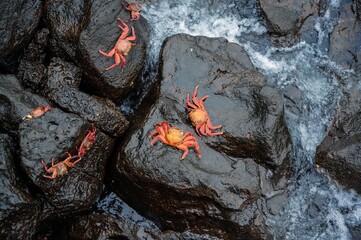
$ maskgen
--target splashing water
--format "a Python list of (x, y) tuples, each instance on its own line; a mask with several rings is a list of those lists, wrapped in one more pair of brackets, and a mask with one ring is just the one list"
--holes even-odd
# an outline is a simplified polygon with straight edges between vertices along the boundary
[[(255, 1), (249, 1), (241, 4), (236, 1), (230, 4), (212, 6), (205, 0), (198, 1), (194, 0), (177, 1), (173, 0), (161, 0), (144, 4), (142, 13), (149, 23), (153, 31), (149, 48), (149, 55), (148, 68), (156, 69), (159, 52), (165, 38), (177, 33), (186, 33), (192, 35), (201, 35), (209, 37), (223, 37), (244, 47), (256, 68), (268, 78), (268, 83), (283, 92), (291, 85), (300, 91), (299, 105), (296, 112), (286, 105), (285, 110), (286, 119), (293, 141), (293, 174), (289, 188), (288, 202), (283, 211), (277, 216), (268, 216), (267, 223), (275, 239), (350, 239), (351, 235), (348, 228), (361, 224), (361, 198), (352, 191), (346, 191), (337, 186), (324, 172), (315, 168), (313, 164), (317, 145), (321, 142), (327, 130), (331, 123), (336, 102), (340, 96), (338, 83), (335, 79), (335, 74), (341, 78), (348, 77), (348, 72), (329, 60), (325, 54), (328, 50), (328, 37), (337, 19), (331, 18), (338, 9), (339, 5), (339, 0), (329, 0), (329, 5), (322, 17), (318, 17), (314, 29), (318, 36), (316, 44), (301, 42), (290, 48), (275, 48), (267, 39), (265, 26), (256, 11), (257, 7)], [(153, 81), (157, 74), (154, 69), (142, 80), (145, 85)]]

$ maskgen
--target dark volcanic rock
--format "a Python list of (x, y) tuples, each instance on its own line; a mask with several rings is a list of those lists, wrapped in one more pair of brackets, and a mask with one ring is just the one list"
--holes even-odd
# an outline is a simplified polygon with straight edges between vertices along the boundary
[[(114, 178), (114, 190), (131, 205), (160, 224), (165, 229), (180, 231), (187, 229), (197, 233), (206, 233), (228, 239), (266, 238), (267, 232), (264, 223), (264, 201), (262, 195), (281, 188), (288, 177), (291, 145), (290, 137), (284, 121), (282, 99), (275, 89), (265, 85), (265, 78), (254, 69), (245, 51), (236, 44), (229, 43), (224, 39), (212, 39), (204, 37), (193, 37), (186, 35), (177, 35), (167, 39), (163, 47), (160, 61), (160, 73), (161, 85), (159, 98), (151, 108), (145, 120), (139, 124), (140, 128), (127, 138), (116, 159)], [(186, 92), (193, 92), (195, 85), (199, 85), (198, 97), (209, 95), (205, 105), (214, 124), (223, 126), (224, 135), (216, 137), (197, 137), (203, 157), (199, 160), (192, 148), (184, 161), (180, 161), (181, 150), (159, 143), (151, 146), (148, 136), (154, 129), (153, 124), (164, 121), (196, 135), (185, 109)]]
[(352, 10), (352, 4), (349, 2), (342, 2), (340, 8), (340, 19), (331, 35), (329, 56), (337, 63), (346, 68), (354, 69), (356, 73), (354, 77), (351, 74), (346, 83), (340, 82), (342, 87), (343, 95), (333, 122), (327, 135), (317, 148), (316, 159), (316, 164), (326, 170), (329, 175), (344, 187), (354, 189), (361, 195), (361, 188), (360, 184), (361, 178), (361, 110), (361, 94), (359, 80), (361, 52), (361, 26)]
[(17, 129), (19, 124), (24, 116), (28, 114), (34, 109), (39, 106), (48, 106), (49, 102), (43, 98), (24, 90), (20, 84), (17, 78), (13, 75), (0, 75), (0, 123), (1, 121), (0, 129), (4, 129), (6, 131), (12, 131)]
[(67, 228), (65, 234), (69, 239), (78, 240), (91, 240), (98, 239), (96, 240), (115, 239), (145, 239), (149, 240), (164, 239), (174, 240), (191, 239), (197, 239), (202, 240), (211, 239), (215, 240), (218, 239), (205, 234), (201, 235), (193, 234), (189, 232), (179, 233), (172, 231), (166, 231), (162, 232), (158, 229), (145, 228), (132, 223), (126, 219), (125, 220), (117, 218), (104, 214), (88, 214), (80, 217), (74, 220), (68, 230)]
[(36, 202), (24, 188), (18, 182), (18, 177), (15, 171), (15, 163), (14, 152), (15, 154), (14, 144), (8, 135), (0, 134), (0, 192), (1, 200), (0, 209), (0, 239), (30, 239), (35, 232), (35, 228), (37, 224), (38, 215)]
[(76, 62), (83, 68), (90, 85), (102, 96), (115, 100), (122, 98), (131, 90), (140, 74), (145, 63), (146, 53), (146, 44), (149, 34), (148, 26), (144, 18), (128, 24), (129, 27), (134, 26), (137, 38), (134, 43), (138, 44), (132, 48), (129, 54), (126, 58), (127, 62), (122, 72), (119, 66), (107, 71), (103, 70), (114, 63), (114, 59), (102, 56), (98, 51), (100, 49), (106, 52), (110, 51), (114, 46), (122, 31), (118, 27), (117, 17), (127, 21), (130, 12), (122, 7), (121, 3), (126, 1), (104, 1), (98, 0), (89, 2), (87, 1), (76, 1), (66, 2), (58, 0), (55, 1), (48, 1), (46, 5), (46, 12), (50, 27), (54, 40), (54, 44), (62, 49)]
[(67, 232), (70, 239), (84, 240), (87, 239), (91, 240), (96, 239), (131, 239), (127, 237), (136, 236), (136, 232), (131, 235), (125, 234), (129, 230), (126, 228), (124, 229), (120, 221), (110, 216), (99, 214), (91, 214), (89, 215), (81, 216), (74, 221), (70, 228)]
[(361, 188), (360, 184), (361, 178), (361, 107), (361, 95), (358, 77), (352, 81), (351, 77), (349, 80), (348, 87), (344, 89), (343, 96), (338, 107), (338, 111), (334, 118), (333, 123), (327, 135), (317, 148), (316, 159), (316, 164), (320, 167), (324, 168), (330, 175), (334, 179), (338, 181), (342, 185), (347, 188), (353, 188), (361, 195)]
[(346, 68), (355, 70), (357, 73), (361, 73), (361, 43), (361, 22), (357, 20), (355, 15), (352, 9), (352, 4), (349, 2), (345, 3), (342, 3), (340, 7), (340, 18), (331, 35), (330, 40), (330, 46), (329, 55), (332, 60)]
[(48, 38), (49, 30), (44, 28), (38, 32), (36, 36), (24, 51), (24, 55), (20, 63), (19, 70), (17, 76), (21, 81), (23, 86), (30, 88), (36, 92), (43, 87), (44, 81), (44, 77), (46, 73), (46, 68), (43, 63), (45, 56), (45, 52)]
[(356, 15), (359, 21), (360, 20), (361, 22), (361, 0), (354, 0), (354, 2), (356, 6)]
[[(313, 15), (317, 15), (319, 10), (319, 0), (303, 1), (291, 0), (283, 1), (271, 0), (273, 1), (265, 0), (259, 0), (260, 6), (262, 10), (264, 16), (266, 20), (268, 31), (272, 36), (274, 41), (281, 44), (285, 45), (285, 43), (292, 44), (298, 40), (298, 33), (301, 28), (303, 24), (309, 17)], [(286, 40), (282, 39), (284, 36)]]
[(41, 14), (42, 0), (14, 0), (12, 1), (0, 1), (0, 23), (1, 27), (0, 32), (0, 57), (8, 54), (20, 48), (24, 43), (30, 39), (39, 22)]
[(76, 147), (78, 147), (90, 128), (90, 125), (76, 115), (62, 112), (58, 109), (54, 109), (46, 112), (43, 116), (24, 122), (20, 126), (20, 144), (21, 164), (24, 170), (34, 183), (43, 191), (48, 202), (44, 210), (44, 217), (51, 215), (59, 217), (89, 208), (96, 200), (101, 192), (105, 171), (105, 163), (111, 152), (113, 147), (113, 141), (99, 130), (97, 130), (94, 144), (79, 163), (73, 168), (68, 169), (68, 173), (53, 180), (44, 178), (45, 171), (41, 163), (41, 159), (45, 161), (49, 168), (51, 165), (51, 160), (54, 159), (56, 163), (66, 158), (65, 152), (69, 151), (72, 155), (76, 154)]
[(58, 104), (60, 106), (68, 111), (72, 112), (93, 123), (103, 131), (115, 137), (121, 135), (128, 127), (129, 123), (113, 102), (107, 99), (89, 95), (78, 90), (81, 78), (81, 72), (78, 68), (71, 64), (63, 61), (57, 58), (53, 59), (48, 69), (48, 80), (46, 88), (48, 97)]

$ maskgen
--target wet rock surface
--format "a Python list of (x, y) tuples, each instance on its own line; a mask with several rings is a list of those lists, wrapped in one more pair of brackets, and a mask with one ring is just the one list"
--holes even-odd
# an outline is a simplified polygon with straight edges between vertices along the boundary
[(1, 11), (0, 14), (0, 25), (2, 26), (0, 30), (0, 57), (4, 56), (19, 49), (21, 47), (28, 41), (29, 41), (32, 35), (39, 23), (42, 11), (41, 10), (42, 4), (42, 0), (16, 0), (12, 1), (1, 1), (0, 6)]
[(123, 219), (116, 218), (106, 214), (92, 213), (94, 214), (84, 215), (75, 219), (69, 227), (64, 230), (64, 233), (60, 233), (62, 237), (66, 236), (69, 239), (79, 240), (110, 239), (145, 239), (149, 240), (164, 239), (180, 240), (189, 239), (198, 239), (202, 240), (211, 239), (215, 240), (219, 239), (205, 234), (203, 235), (194, 234), (189, 232), (179, 233), (172, 231), (161, 231), (154, 226), (150, 228), (142, 227)]
[(350, 77), (348, 83), (341, 83), (342, 88), (342, 94), (332, 125), (331, 125), (327, 134), (321, 143), (317, 148), (316, 159), (316, 164), (323, 169), (335, 180), (344, 187), (356, 190), (360, 195), (361, 191), (360, 181), (361, 181), (361, 130), (361, 124), (360, 120), (361, 114), (361, 93), (357, 74), (354, 78)]
[(110, 216), (99, 214), (93, 214), (89, 215), (83, 216), (75, 220), (68, 232), (69, 239), (115, 239), (113, 238), (120, 239), (131, 239), (128, 237), (136, 236), (136, 232), (130, 235), (126, 234), (128, 229), (124, 229), (120, 221)]
[(351, 2), (345, 2), (345, 1), (341, 3), (340, 10), (340, 18), (331, 35), (330, 40), (330, 46), (329, 55), (332, 60), (343, 67), (347, 69), (352, 69), (359, 74), (361, 73), (361, 44), (360, 46), (361, 38), (361, 21), (357, 19), (357, 14), (361, 11), (354, 13), (354, 7)]
[(48, 202), (45, 206), (43, 217), (54, 216), (60, 217), (61, 216), (72, 214), (76, 211), (87, 209), (94, 203), (101, 193), (105, 170), (106, 161), (110, 154), (113, 148), (113, 140), (98, 130), (96, 134), (95, 142), (80, 162), (73, 168), (68, 168), (68, 173), (53, 180), (42, 177), (46, 173), (41, 163), (43, 159), (49, 168), (51, 164), (53, 158), (56, 163), (64, 159), (68, 156), (64, 152), (69, 152), (73, 155), (77, 154), (76, 149), (87, 134), (87, 130), (91, 129), (90, 124), (73, 114), (65, 113), (56, 108), (47, 112), (41, 117), (28, 121), (22, 123), (19, 130), (20, 134), (20, 148), (21, 166), (36, 186), (40, 188)]
[(355, 71), (355, 75), (350, 75), (347, 82), (340, 82), (342, 93), (340, 102), (337, 107), (337, 111), (332, 124), (325, 138), (317, 148), (316, 159), (316, 164), (328, 173), (331, 177), (344, 187), (349, 189), (353, 189), (360, 194), (361, 190), (360, 182), (361, 180), (361, 143), (361, 131), (360, 127), (361, 107), (361, 94), (359, 84), (360, 63), (359, 62), (361, 50), (360, 41), (361, 34), (360, 21), (356, 19), (356, 15), (353, 11), (354, 7), (350, 1), (342, 1), (340, 5), (340, 18), (331, 35), (329, 56), (332, 60), (346, 68), (351, 69)]
[(277, 44), (284, 45), (292, 45), (296, 43), (299, 39), (299, 32), (307, 19), (311, 16), (317, 16), (319, 11), (320, 5), (320, 0), (315, 0), (304, 2), (299, 1), (295, 0), (279, 1), (274, 0), (270, 1), (263, 0), (259, 0), (259, 2), (263, 15), (266, 20), (267, 28), (273, 42)]
[(24, 116), (28, 114), (34, 109), (39, 106), (47, 106), (51, 104), (45, 99), (37, 95), (25, 90), (20, 84), (17, 78), (13, 75), (0, 75), (0, 123), (1, 121), (0, 129), (7, 132), (14, 131), (18, 128), (19, 124)]
[[(160, 223), (163, 228), (179, 231), (186, 229), (199, 233), (209, 233), (218, 237), (231, 239), (235, 236), (242, 236), (246, 238), (264, 238), (267, 234), (262, 213), (264, 205), (262, 194), (282, 188), (289, 173), (289, 155), (291, 147), (290, 137), (284, 122), (282, 99), (275, 89), (265, 85), (265, 78), (254, 69), (245, 51), (236, 44), (229, 43), (224, 39), (212, 39), (204, 37), (193, 37), (181, 34), (168, 38), (163, 46), (160, 61), (160, 76), (161, 84), (159, 97), (151, 108), (145, 120), (139, 124), (140, 128), (135, 130), (126, 140), (117, 157), (114, 169), (114, 191), (150, 218)], [(199, 160), (192, 148), (184, 161), (180, 161), (181, 151), (158, 142), (155, 146), (150, 146), (149, 134), (155, 129), (153, 124), (165, 121), (179, 128), (196, 134), (189, 120), (185, 105), (186, 94), (199, 84), (199, 98), (206, 94), (210, 97), (204, 102), (214, 125), (222, 124), (223, 135), (216, 137), (196, 137), (203, 157)]]
[(129, 27), (134, 26), (137, 39), (135, 40), (136, 46), (133, 47), (126, 58), (127, 63), (122, 71), (119, 66), (107, 71), (103, 70), (114, 63), (114, 58), (107, 58), (101, 55), (98, 51), (100, 49), (105, 52), (109, 52), (114, 46), (122, 31), (118, 28), (119, 22), (115, 19), (118, 17), (124, 20), (129, 19), (129, 11), (124, 8), (121, 3), (126, 1), (104, 1), (98, 0), (93, 2), (81, 1), (74, 1), (70, 2), (58, 1), (50, 1), (46, 3), (46, 13), (53, 36), (54, 49), (60, 48), (83, 68), (89, 85), (102, 96), (115, 100), (123, 98), (134, 86), (140, 74), (145, 63), (146, 51), (146, 42), (148, 41), (149, 33), (148, 27), (146, 21), (142, 18), (138, 21), (133, 22), (128, 24)]
[(18, 174), (15, 170), (15, 152), (14, 143), (10, 136), (5, 134), (0, 134), (0, 194), (1, 198), (0, 211), (0, 239), (29, 239), (29, 236), (35, 233), (39, 212), (38, 214), (37, 204), (34, 198), (29, 193), (27, 189), (24, 185), (20, 184)]
[(115, 137), (119, 136), (128, 128), (129, 122), (121, 113), (116, 105), (108, 99), (89, 95), (79, 90), (79, 87), (81, 79), (81, 70), (73, 65), (58, 58), (53, 58), (48, 68), (48, 79), (46, 87), (47, 96), (64, 109), (77, 114), (83, 118), (93, 123), (103, 131), (110, 135)]
[(20, 63), (19, 69), (17, 75), (21, 82), (23, 87), (30, 88), (35, 92), (38, 92), (43, 87), (44, 83), (44, 79), (46, 75), (46, 68), (43, 63), (44, 62), (49, 32), (49, 29), (44, 28), (39, 31), (31, 42), (24, 51), (24, 55)]

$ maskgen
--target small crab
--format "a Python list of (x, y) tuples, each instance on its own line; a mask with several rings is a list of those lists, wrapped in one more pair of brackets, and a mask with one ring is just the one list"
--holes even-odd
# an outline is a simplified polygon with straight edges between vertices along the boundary
[(116, 19), (124, 26), (118, 25), (118, 27), (123, 31), (122, 33), (118, 39), (113, 49), (106, 53), (100, 50), (98, 52), (107, 57), (111, 57), (114, 56), (115, 62), (115, 64), (114, 64), (109, 67), (105, 69), (106, 71), (117, 66), (121, 63), (121, 70), (125, 66), (126, 60), (124, 56), (127, 56), (132, 46), (135, 46), (136, 44), (129, 41), (135, 40), (136, 38), (134, 27), (130, 27), (132, 28), (132, 35), (128, 37), (129, 29), (129, 28), (126, 23), (125, 23), (119, 18)]
[[(46, 164), (42, 159), (42, 164), (45, 170), (49, 175), (43, 174), (43, 177), (50, 179), (54, 179), (58, 176), (61, 176), (67, 173), (68, 172), (68, 168), (74, 167), (76, 163), (78, 163), (82, 158), (77, 155), (73, 156), (68, 152), (65, 153), (69, 156), (66, 159), (55, 164), (54, 163), (54, 159), (52, 159), (52, 166), (48, 168), (46, 165)], [(73, 162), (71, 161), (76, 160)]]
[(122, 3), (124, 7), (125, 8), (130, 11), (131, 11), (131, 18), (125, 22), (129, 22), (139, 20), (140, 16), (140, 12), (142, 11), (142, 8), (140, 4), (133, 3), (129, 3), (128, 6), (126, 4)]
[(200, 135), (209, 136), (214, 136), (223, 134), (223, 132), (212, 132), (212, 130), (214, 130), (218, 129), (222, 127), (222, 125), (213, 126), (208, 114), (208, 113), (205, 108), (204, 104), (204, 100), (205, 100), (210, 96), (206, 95), (199, 99), (197, 97), (198, 85), (197, 85), (194, 90), (192, 98), (192, 101), (190, 101), (190, 96), (189, 92), (187, 95), (186, 104), (186, 109), (190, 111), (189, 116), (193, 126), (196, 128), (196, 132)]
[(23, 117), (22, 120), (30, 120), (34, 118), (40, 117), (41, 116), (46, 112), (55, 108), (51, 107), (52, 106), (40, 106), (35, 109), (29, 114)]
[(88, 134), (85, 136), (80, 145), (78, 149), (77, 149), (79, 158), (80, 157), (83, 157), (90, 148), (94, 142), (95, 140), (96, 129), (95, 128), (93, 123), (92, 125), (92, 130), (87, 130)]
[(201, 158), (201, 154), (199, 150), (199, 146), (197, 141), (195, 137), (193, 136), (191, 132), (188, 132), (184, 134), (184, 131), (179, 129), (178, 128), (174, 126), (170, 127), (169, 123), (165, 122), (161, 122), (154, 125), (154, 126), (158, 127), (149, 135), (149, 139), (154, 138), (151, 143), (151, 145), (152, 145), (159, 140), (163, 143), (177, 148), (184, 151), (183, 155), (181, 157), (181, 161), (185, 158), (188, 153), (188, 147), (194, 147), (197, 154), (199, 158)]

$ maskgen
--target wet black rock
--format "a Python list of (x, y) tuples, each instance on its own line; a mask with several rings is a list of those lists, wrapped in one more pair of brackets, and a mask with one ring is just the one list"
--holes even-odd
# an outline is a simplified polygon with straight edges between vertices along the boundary
[(0, 120), (1, 124), (0, 126), (0, 130), (8, 132), (11, 131), (15, 131), (18, 127), (23, 117), (39, 106), (46, 106), (50, 105), (47, 100), (37, 95), (23, 89), (18, 80), (14, 75), (0, 75)]
[(20, 137), (20, 148), (21, 166), (32, 181), (43, 192), (47, 202), (43, 210), (43, 214), (42, 218), (46, 218), (50, 216), (57, 217), (68, 216), (78, 211), (89, 209), (99, 196), (101, 192), (105, 173), (105, 164), (113, 148), (113, 141), (97, 128), (95, 142), (83, 158), (75, 167), (68, 169), (68, 173), (53, 180), (45, 178), (43, 175), (47, 175), (41, 163), (43, 159), (49, 168), (51, 164), (53, 158), (55, 163), (65, 159), (67, 150), (73, 155), (77, 154), (76, 149), (87, 134), (87, 130), (91, 130), (91, 125), (79, 117), (73, 114), (63, 112), (58, 109), (54, 109), (45, 113), (43, 116), (21, 123), (19, 131)]
[(19, 176), (17, 176), (18, 172), (15, 172), (15, 153), (14, 144), (11, 138), (5, 134), (0, 134), (0, 194), (1, 198), (0, 211), (0, 239), (30, 239), (35, 232), (38, 219), (37, 203), (30, 195), (26, 188), (21, 184), (19, 182)]
[(267, 29), (271, 36), (273, 41), (281, 45), (292, 45), (298, 41), (299, 36), (299, 32), (303, 24), (309, 17), (314, 15), (317, 16), (319, 11), (319, 0), (312, 0), (307, 2), (290, 0), (284, 1), (280, 1), (274, 0), (270, 1), (264, 0), (259, 0), (260, 6), (267, 23)]
[[(114, 168), (113, 186), (116, 193), (133, 207), (159, 224), (165, 229), (180, 231), (188, 230), (199, 233), (206, 233), (226, 239), (260, 239), (268, 236), (264, 220), (265, 202), (263, 196), (277, 189), (282, 189), (289, 176), (291, 141), (284, 119), (282, 98), (275, 89), (265, 85), (265, 77), (254, 69), (250, 60), (244, 49), (221, 38), (193, 37), (186, 35), (176, 35), (167, 39), (162, 49), (160, 60), (160, 77), (161, 83), (159, 97), (144, 120), (139, 119), (139, 128), (127, 137), (118, 154)], [(196, 85), (199, 85), (198, 97), (210, 95), (205, 104), (214, 125), (222, 124), (224, 134), (216, 137), (197, 137), (203, 158), (199, 159), (191, 148), (185, 160), (180, 161), (182, 151), (160, 143), (151, 146), (148, 136), (155, 129), (154, 124), (165, 121), (184, 130), (189, 131), (196, 135), (185, 108), (185, 100), (188, 92), (192, 93)]]
[(114, 46), (122, 31), (118, 28), (119, 22), (115, 19), (118, 17), (126, 21), (129, 17), (129, 11), (124, 8), (121, 3), (126, 1), (104, 1), (98, 0), (89, 2), (80, 0), (66, 1), (57, 0), (55, 1), (48, 1), (45, 5), (47, 19), (50, 25), (54, 50), (61, 49), (77, 63), (83, 69), (88, 81), (87, 84), (91, 87), (100, 95), (115, 100), (123, 98), (134, 86), (141, 73), (145, 63), (146, 53), (146, 42), (148, 41), (149, 31), (148, 26), (145, 19), (141, 17), (140, 20), (128, 24), (129, 28), (129, 34), (131, 34), (131, 26), (134, 26), (137, 38), (134, 42), (136, 43), (126, 58), (127, 62), (123, 70), (120, 70), (120, 65), (108, 71), (103, 70), (114, 63), (114, 58), (107, 58), (101, 55), (98, 51), (100, 49), (105, 52), (110, 51)]
[(69, 228), (66, 228), (61, 235), (62, 237), (67, 236), (67, 238), (75, 240), (114, 239), (145, 239), (149, 240), (164, 239), (180, 240), (189, 239), (209, 240), (210, 239), (216, 240), (219, 239), (205, 234), (203, 235), (195, 234), (188, 232), (179, 233), (172, 231), (160, 231), (155, 225), (154, 228), (143, 227), (131, 222), (127, 219), (120, 219), (109, 215), (93, 213), (94, 214), (84, 215), (77, 218), (73, 221)]
[(70, 239), (84, 240), (87, 239), (132, 239), (128, 237), (136, 236), (136, 232), (130, 235), (126, 234), (129, 228), (124, 228), (119, 220), (110, 216), (99, 214), (91, 214), (89, 215), (81, 216), (74, 221), (67, 233)]
[(119, 110), (119, 109), (113, 102), (108, 99), (90, 95), (80, 91), (78, 88), (80, 84), (81, 77), (81, 73), (80, 69), (69, 63), (57, 58), (53, 58), (48, 68), (48, 80), (46, 88), (47, 96), (55, 102), (62, 108), (70, 112), (75, 113), (85, 119), (93, 123), (103, 131), (110, 135), (115, 137), (121, 135), (128, 127), (129, 123), (128, 121)]
[(354, 0), (354, 4), (356, 5), (356, 15), (359, 21), (360, 20), (361, 22), (361, 0)]
[(349, 2), (341, 3), (340, 8), (340, 18), (331, 35), (330, 40), (330, 44), (329, 57), (338, 64), (347, 69), (354, 69), (357, 73), (361, 73), (361, 43), (361, 21), (357, 20), (357, 16), (353, 11), (353, 5)]
[(32, 92), (38, 92), (43, 87), (44, 83), (44, 78), (46, 75), (46, 68), (43, 63), (45, 56), (49, 31), (49, 30), (44, 28), (39, 31), (31, 42), (27, 47), (24, 52), (24, 54), (21, 60), (17, 76), (20, 80), (23, 86), (27, 88), (31, 88)]
[(0, 23), (1, 27), (0, 32), (0, 57), (4, 56), (21, 48), (32, 37), (33, 33), (38, 25), (40, 19), (42, 6), (42, 0), (16, 0), (12, 1), (0, 1)]
[(361, 94), (359, 85), (359, 81), (357, 77), (352, 81), (351, 76), (347, 84), (347, 88), (343, 89), (343, 95), (341, 99), (333, 122), (328, 133), (317, 148), (316, 157), (316, 164), (323, 169), (335, 180), (343, 186), (349, 189), (354, 189), (361, 195), (361, 188), (360, 184), (361, 178), (361, 110)]
[(322, 142), (317, 148), (316, 159), (316, 164), (323, 169), (335, 180), (344, 187), (355, 190), (361, 195), (361, 188), (360, 184), (361, 178), (361, 120), (361, 96), (359, 80), (361, 52), (361, 47), (359, 43), (361, 40), (361, 26), (352, 10), (353, 5), (349, 2), (341, 2), (340, 9), (340, 18), (331, 35), (329, 56), (337, 63), (346, 68), (355, 70), (356, 74), (353, 76), (351, 73), (346, 82), (340, 82), (340, 86), (342, 90), (342, 96), (332, 124), (329, 129), (329, 131)]

